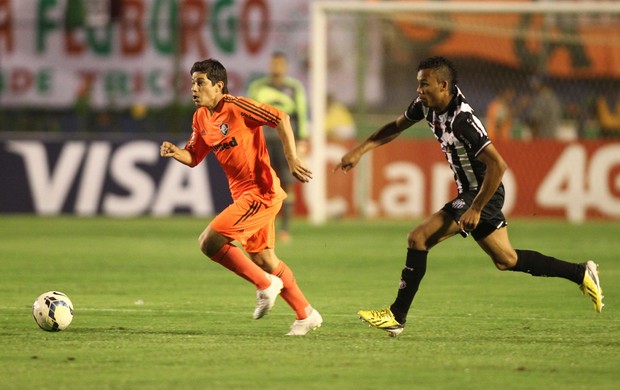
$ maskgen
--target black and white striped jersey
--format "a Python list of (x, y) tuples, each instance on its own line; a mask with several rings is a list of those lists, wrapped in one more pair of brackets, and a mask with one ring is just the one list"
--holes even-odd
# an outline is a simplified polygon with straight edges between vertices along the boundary
[(446, 112), (439, 114), (425, 106), (418, 97), (410, 104), (404, 114), (407, 119), (413, 122), (418, 122), (425, 119), (439, 142), (453, 173), (459, 193), (466, 191), (478, 191), (482, 183), (486, 169), (485, 165), (476, 158), (481, 151), (491, 143), (482, 122), (474, 114), (473, 110), (458, 87), (455, 87), (456, 93)]

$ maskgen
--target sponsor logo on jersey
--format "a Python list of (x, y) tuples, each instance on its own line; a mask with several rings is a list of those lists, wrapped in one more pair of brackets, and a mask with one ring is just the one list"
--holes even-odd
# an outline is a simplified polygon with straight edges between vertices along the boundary
[(221, 125), (220, 123), (219, 129), (222, 135), (226, 136), (228, 134), (229, 130), (229, 125), (226, 123), (222, 123)]
[(460, 199), (455, 199), (452, 203), (452, 207), (455, 209), (462, 209), (466, 207), (466, 204), (464, 200)]
[(259, 120), (247, 113), (243, 111), (241, 112), (241, 116), (245, 117), (253, 121), (254, 121), (258, 122)]
[(236, 141), (235, 137), (231, 137), (233, 138), (228, 142), (223, 142), (219, 144), (211, 146), (211, 151), (216, 152), (234, 147), (238, 146), (238, 142)]

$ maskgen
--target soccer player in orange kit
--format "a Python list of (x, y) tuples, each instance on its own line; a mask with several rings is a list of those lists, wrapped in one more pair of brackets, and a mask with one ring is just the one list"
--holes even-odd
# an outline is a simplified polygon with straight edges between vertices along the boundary
[[(209, 152), (213, 152), (224, 170), (229, 182), (233, 203), (215, 217), (199, 237), (200, 248), (206, 256), (254, 284), (257, 290), (257, 302), (253, 317), (260, 320), (273, 306), (279, 294), (297, 314), (288, 335), (303, 335), (322, 325), (322, 317), (309, 303), (300, 289), (290, 268), (275, 255), (275, 219), (287, 195), (281, 187), (277, 176), (271, 166), (261, 126), (273, 127), (280, 138), (291, 173), (298, 180), (306, 184), (312, 177), (312, 173), (297, 156), (293, 133), (288, 115), (276, 108), (244, 97), (236, 97), (228, 94), (226, 69), (218, 60), (208, 59), (194, 63), (190, 71), (192, 83), (192, 98), (198, 109), (194, 112), (191, 137), (183, 149), (167, 141), (163, 142), (160, 149), (161, 156), (170, 157), (192, 168), (200, 163)], [(241, 249), (230, 242), (238, 241), (248, 254), (248, 258)]]

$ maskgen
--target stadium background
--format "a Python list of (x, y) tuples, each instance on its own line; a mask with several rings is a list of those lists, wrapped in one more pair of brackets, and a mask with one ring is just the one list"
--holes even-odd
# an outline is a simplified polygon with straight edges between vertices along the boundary
[[(309, 1), (259, 0), (230, 1), (114, 0), (109, 2), (90, 0), (0, 0), (0, 177), (0, 213), (16, 213), (132, 216), (186, 214), (209, 216), (225, 207), (229, 199), (224, 178), (213, 159), (193, 171), (158, 158), (158, 142), (171, 136), (182, 144), (189, 133), (193, 106), (190, 100), (187, 70), (194, 61), (209, 57), (219, 58), (229, 70), (231, 93), (243, 95), (248, 81), (265, 70), (272, 51), (286, 51), (291, 61), (291, 75), (302, 80), (312, 95), (309, 50), (311, 43)], [(513, 88), (520, 97), (528, 97), (532, 78), (544, 79), (559, 97), (562, 105), (562, 123), (555, 139), (532, 140), (523, 119), (516, 116), (509, 141), (495, 141), (512, 168), (506, 179), (511, 184), (506, 207), (508, 215), (522, 217), (560, 217), (572, 221), (620, 218), (620, 145), (613, 134), (602, 136), (594, 102), (601, 97), (613, 104), (620, 95), (620, 18), (618, 14), (550, 15), (467, 15), (449, 14), (359, 15), (338, 12), (328, 19), (328, 93), (349, 107), (356, 120), (358, 140), (403, 111), (415, 94), (415, 64), (427, 55), (440, 54), (452, 57), (460, 71), (460, 86), (482, 119), (491, 100), (505, 87)], [(365, 167), (348, 176), (332, 175), (327, 166), (328, 208), (331, 216), (418, 217), (429, 213), (449, 198), (454, 190), (449, 173), (425, 124), (418, 124), (402, 138), (368, 157)], [(331, 165), (355, 140), (330, 140), (326, 148)], [(304, 216), (312, 205), (312, 191), (297, 187), (297, 213)]]

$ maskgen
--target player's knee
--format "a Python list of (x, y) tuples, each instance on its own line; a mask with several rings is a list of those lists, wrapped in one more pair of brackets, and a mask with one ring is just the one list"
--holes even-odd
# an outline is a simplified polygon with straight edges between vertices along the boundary
[(497, 269), (501, 271), (505, 271), (513, 269), (515, 267), (517, 260), (516, 254), (513, 255), (509, 254), (503, 254), (499, 256), (492, 256), (492, 259)]
[(419, 249), (421, 250), (420, 246), (424, 243), (423, 239), (420, 235), (415, 229), (407, 234), (407, 244), (409, 248)]
[(501, 271), (505, 271), (510, 269), (510, 268), (507, 264), (500, 262), (494, 260), (494, 263), (497, 269)]
[(202, 253), (211, 258), (217, 254), (217, 252), (221, 249), (221, 245), (216, 245), (216, 241), (213, 236), (209, 232), (211, 231), (207, 227), (200, 235), (198, 239), (199, 246)]
[(420, 250), (427, 250), (426, 243), (426, 237), (422, 234), (416, 229), (408, 233), (407, 237), (408, 245), (409, 248)]
[(214, 254), (209, 253), (207, 234), (206, 231), (205, 231), (200, 234), (200, 235), (198, 239), (199, 247), (203, 254), (210, 257)]

